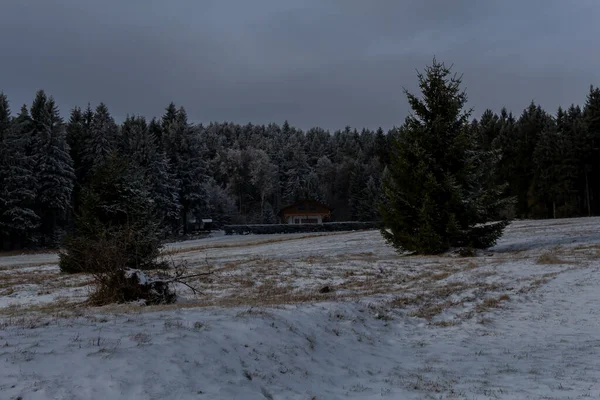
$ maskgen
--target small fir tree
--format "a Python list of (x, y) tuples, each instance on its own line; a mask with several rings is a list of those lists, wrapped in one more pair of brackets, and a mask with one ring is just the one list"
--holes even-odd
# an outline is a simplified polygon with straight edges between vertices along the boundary
[(98, 168), (91, 177), (88, 185), (82, 189), (79, 209), (74, 234), (67, 239), (63, 250), (60, 255), (60, 267), (63, 272), (101, 272), (94, 269), (103, 267), (94, 262), (94, 254), (96, 243), (117, 238), (125, 258), (121, 268), (150, 269), (155, 267), (160, 248), (160, 220), (157, 215), (155, 204), (150, 193), (149, 186), (141, 169), (114, 153), (108, 157), (104, 166)]

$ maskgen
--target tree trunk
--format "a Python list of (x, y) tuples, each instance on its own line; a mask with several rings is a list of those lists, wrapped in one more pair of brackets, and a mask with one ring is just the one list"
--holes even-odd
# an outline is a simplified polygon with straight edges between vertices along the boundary
[(183, 206), (182, 209), (182, 217), (183, 231), (183, 235), (187, 235), (187, 218), (188, 210), (187, 206)]
[(264, 219), (264, 210), (265, 196), (265, 192), (263, 191), (261, 191), (261, 214), (260, 219), (264, 225), (265, 222)]
[(590, 195), (589, 188), (588, 175), (586, 170), (585, 175), (586, 192), (587, 206), (588, 216), (591, 216), (591, 212)]

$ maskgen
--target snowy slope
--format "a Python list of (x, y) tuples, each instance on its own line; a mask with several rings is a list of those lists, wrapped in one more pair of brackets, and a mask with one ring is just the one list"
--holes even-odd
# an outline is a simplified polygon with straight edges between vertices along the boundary
[[(210, 257), (215, 266), (233, 265), (218, 278), (251, 273), (258, 279), (266, 279), (264, 270), (276, 269), (269, 278), (298, 270), (289, 283), (307, 291), (324, 283), (340, 282), (336, 290), (355, 291), (356, 296), (329, 297), (296, 304), (266, 306), (257, 299), (240, 298), (240, 307), (76, 309), (71, 316), (32, 309), (5, 307), (0, 325), (0, 399), (224, 399), (419, 399), (423, 398), (514, 399), (568, 399), (600, 397), (600, 219), (516, 222), (493, 250), (472, 259), (461, 259), (450, 255), (438, 257), (398, 257), (373, 231), (250, 245), (246, 236), (240, 246), (194, 250), (203, 243), (185, 246), (187, 250), (176, 255), (199, 261)], [(3, 279), (9, 279), (20, 271), (27, 279), (38, 279), (31, 269), (13, 263)], [(508, 298), (498, 306), (483, 307), (485, 301), (505, 294)], [(365, 296), (357, 275), (379, 290)], [(446, 306), (430, 318), (418, 313), (440, 304)], [(397, 305), (405, 296), (422, 298), (421, 303)], [(244, 294), (267, 296), (259, 287)], [(231, 261), (258, 258), (248, 265)], [(208, 294), (218, 304), (220, 294)], [(212, 284), (235, 285), (234, 280)], [(331, 273), (326, 280), (318, 278), (326, 272)], [(457, 288), (461, 289), (446, 295), (442, 292)], [(43, 273), (53, 266), (39, 267)], [(314, 270), (314, 276), (300, 273)]]
[(360, 302), (315, 305), (261, 310), (237, 309), (183, 310), (166, 313), (137, 314), (101, 319), (54, 320), (48, 325), (7, 327), (1, 335), (2, 351), (0, 397), (9, 399), (21, 395), (25, 399), (199, 399), (319, 399), (422, 398), (454, 395), (458, 398), (575, 398), (585, 395), (600, 397), (600, 329), (597, 269), (569, 272), (550, 283), (530, 299), (513, 302), (508, 309), (495, 313), (486, 325), (470, 324), (443, 329), (430, 327), (418, 320), (398, 315), (388, 321), (376, 318), (372, 309)]

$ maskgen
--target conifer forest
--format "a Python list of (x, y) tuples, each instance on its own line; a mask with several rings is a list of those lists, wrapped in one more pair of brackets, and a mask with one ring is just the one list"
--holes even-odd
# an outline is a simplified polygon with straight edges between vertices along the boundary
[[(131, 200), (143, 219), (150, 209), (164, 239), (189, 234), (189, 221), (200, 218), (212, 218), (216, 227), (234, 223), (261, 224), (278, 223), (278, 210), (298, 200), (311, 199), (329, 205), (333, 210), (333, 221), (378, 221), (383, 192), (382, 184), (396, 156), (397, 145), (410, 123), (399, 116), (398, 127), (389, 130), (348, 127), (332, 132), (317, 127), (304, 131), (285, 122), (262, 125), (215, 122), (204, 124), (190, 124), (184, 107), (170, 103), (161, 117), (131, 115), (119, 123), (112, 117), (109, 104), (83, 105), (68, 111), (58, 109), (51, 94), (40, 90), (28, 105), (14, 105), (6, 95), (0, 93), (0, 228), (1, 248), (7, 250), (28, 247), (56, 247), (74, 228), (76, 216), (86, 211), (81, 206), (92, 201), (85, 188), (92, 186), (106, 198), (117, 195), (119, 201), (101, 203), (108, 213)], [(468, 121), (470, 147), (497, 154), (499, 160), (489, 180), (502, 187), (503, 194), (515, 201), (503, 211), (512, 218), (556, 218), (600, 215), (600, 89), (592, 86), (587, 94), (583, 92), (581, 105), (566, 105), (556, 110), (545, 110), (533, 102), (523, 110), (477, 110)]]

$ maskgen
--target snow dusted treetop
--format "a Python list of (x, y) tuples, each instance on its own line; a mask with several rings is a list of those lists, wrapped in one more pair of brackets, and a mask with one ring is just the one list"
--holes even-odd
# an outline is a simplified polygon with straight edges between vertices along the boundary
[(33, 166), (32, 157), (27, 154), (28, 138), (31, 120), (26, 106), (22, 107), (19, 115), (11, 121), (9, 106), (6, 96), (0, 93), (0, 239), (12, 246), (21, 246), (27, 244), (33, 231), (39, 226), (39, 218), (33, 209), (35, 200), (35, 179), (33, 173)]
[(115, 149), (116, 140), (118, 133), (118, 127), (114, 120), (110, 114), (108, 109), (104, 103), (100, 103), (96, 109), (91, 122), (90, 130), (90, 134), (85, 145), (84, 154), (84, 160), (91, 169), (93, 171), (103, 166), (111, 155)]
[(35, 155), (36, 161), (36, 171), (38, 183), (38, 200), (43, 210), (55, 210), (64, 216), (71, 206), (71, 198), (75, 177), (72, 160), (69, 151), (69, 147), (66, 140), (66, 130), (62, 119), (52, 97), (47, 98), (41, 90), (32, 109), (32, 117), (34, 125), (34, 143), (36, 143)]

